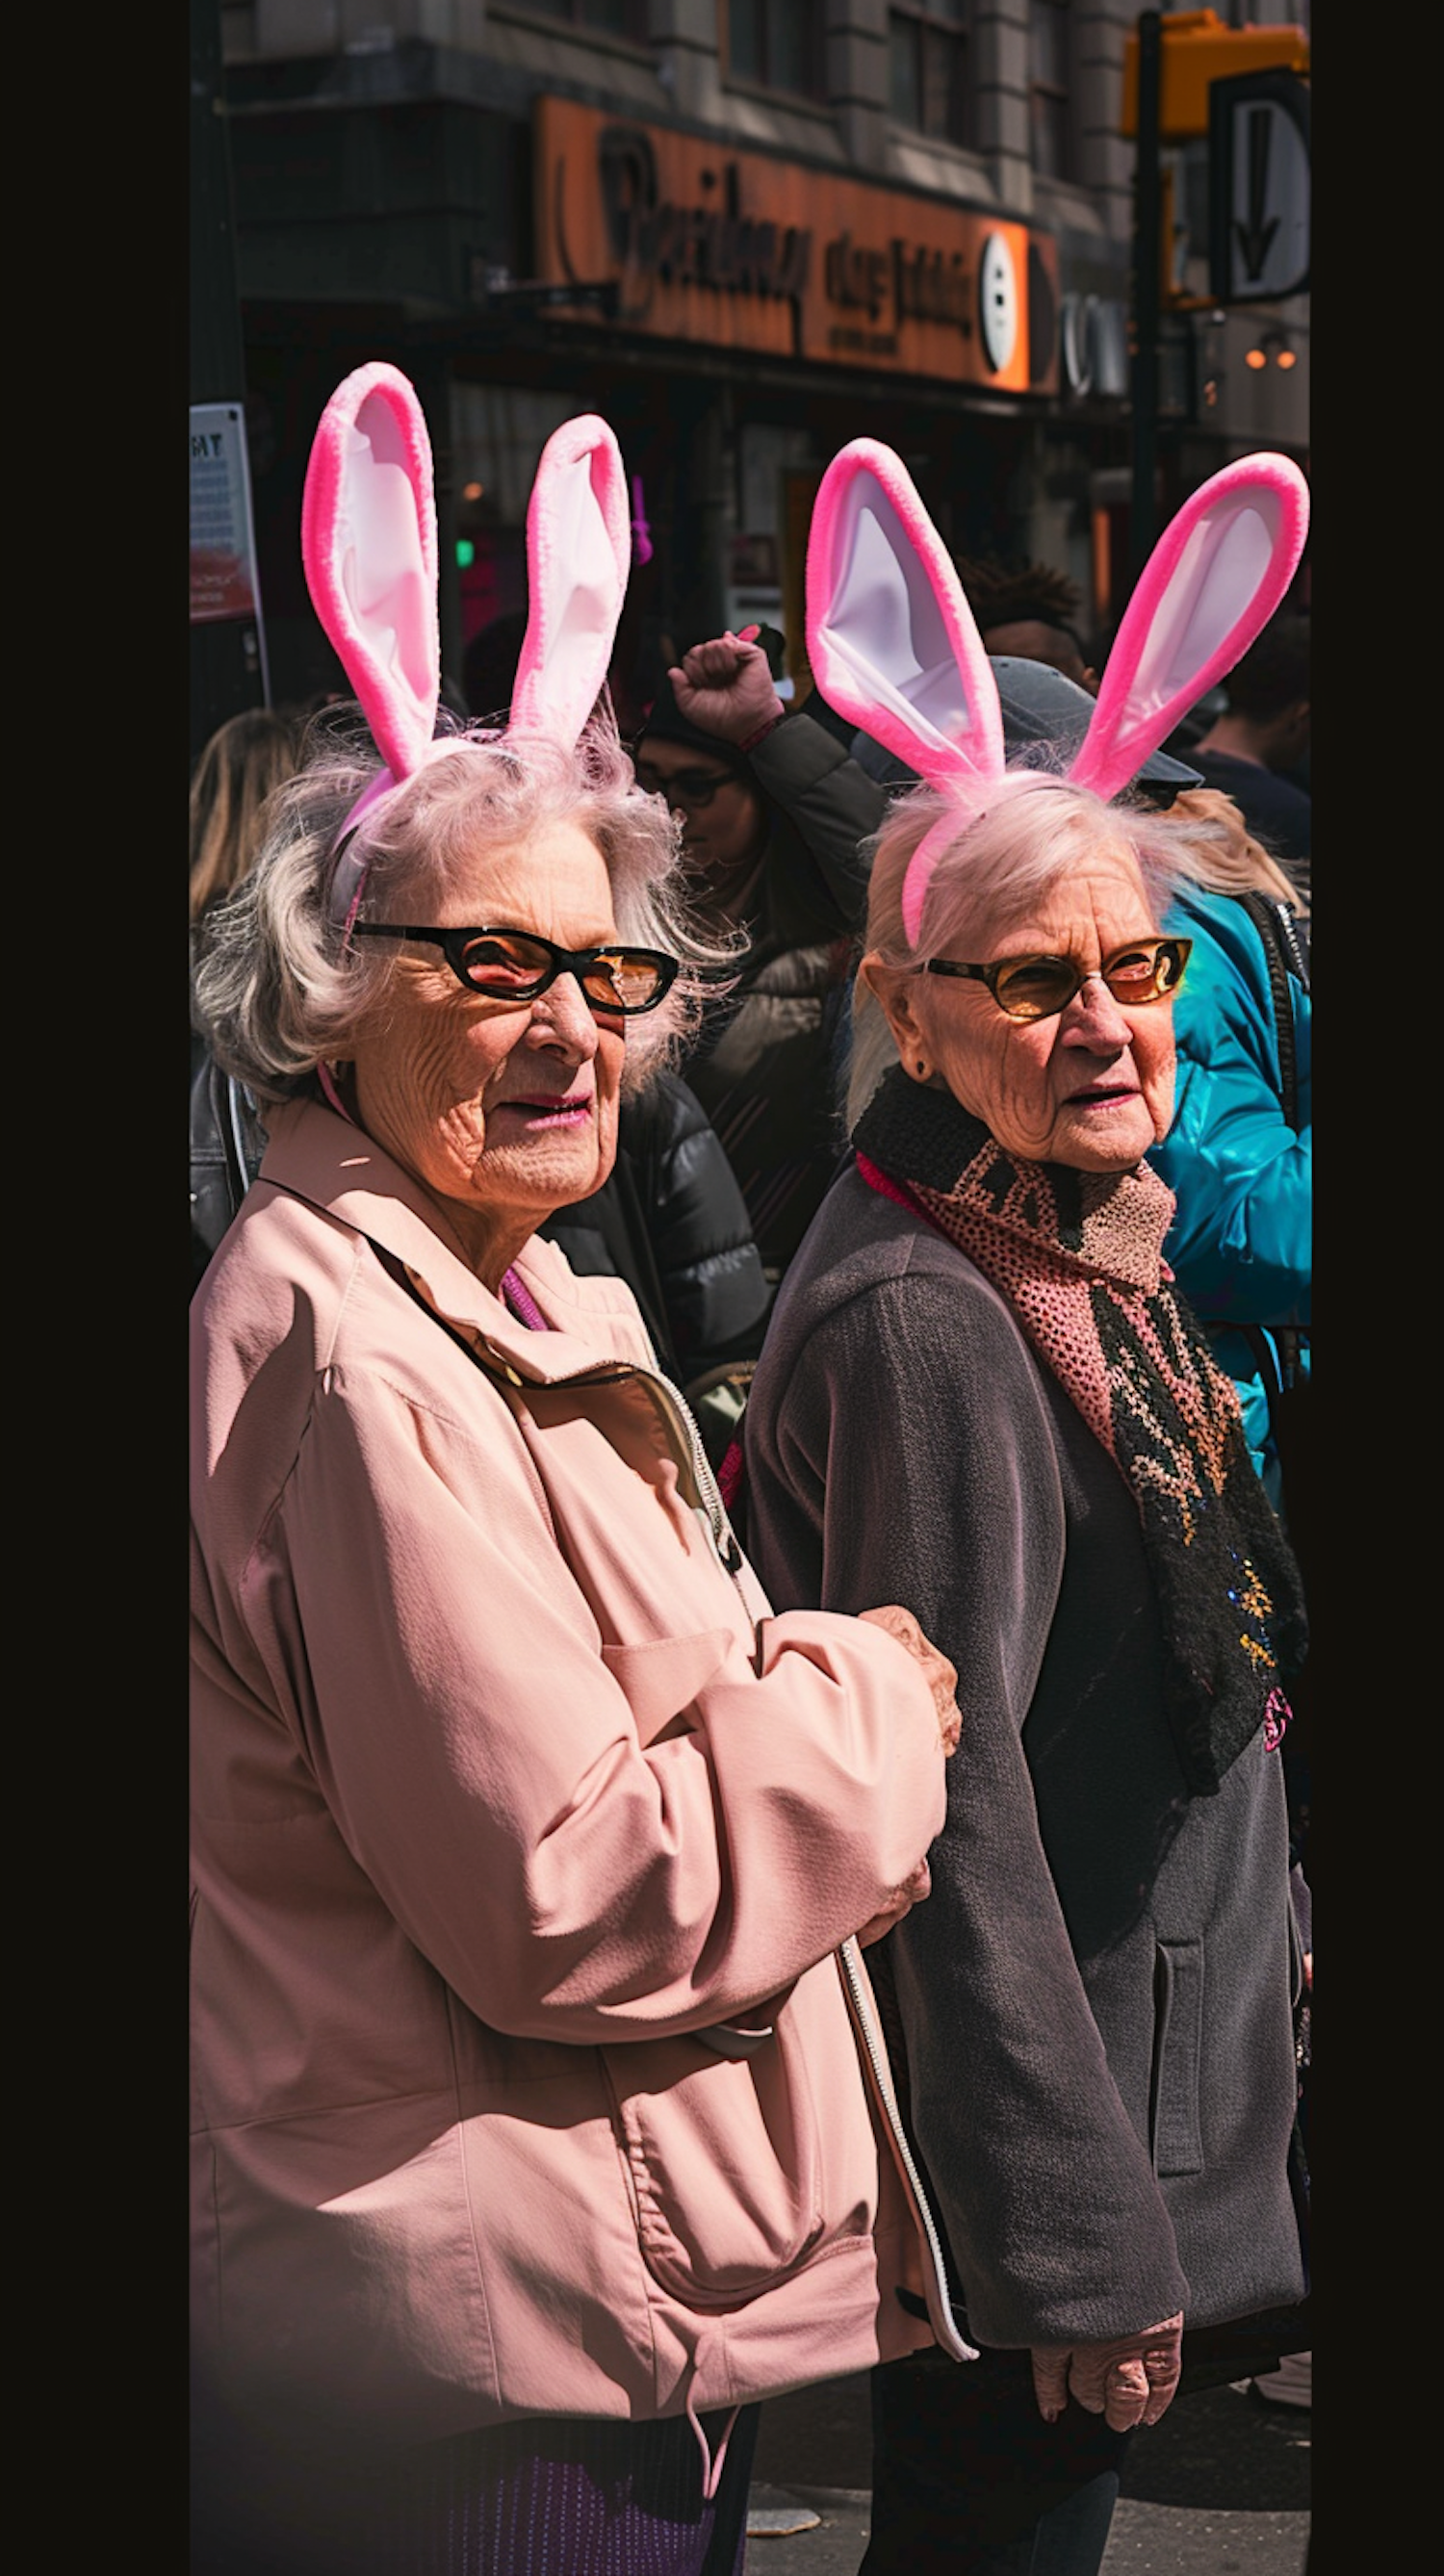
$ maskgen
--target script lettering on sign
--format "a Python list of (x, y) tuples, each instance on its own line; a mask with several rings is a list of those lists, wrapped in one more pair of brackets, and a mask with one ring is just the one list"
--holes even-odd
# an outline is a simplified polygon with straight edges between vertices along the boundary
[(664, 127), (622, 120), (575, 101), (543, 96), (535, 109), (537, 271), (553, 309), (566, 309), (568, 287), (576, 290), (578, 312), (605, 309), (609, 328), (809, 360), (885, 367), (894, 372), (1027, 394), (1052, 394), (1058, 387), (1057, 251), (1052, 235), (1025, 222), (827, 170), (810, 169)]

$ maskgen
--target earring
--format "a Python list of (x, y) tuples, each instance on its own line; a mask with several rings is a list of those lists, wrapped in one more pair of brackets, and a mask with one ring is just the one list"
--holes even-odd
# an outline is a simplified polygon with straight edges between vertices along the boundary
[(925, 1059), (919, 1058), (916, 1062), (916, 1072), (920, 1081), (925, 1081), (928, 1077), (928, 1066)]

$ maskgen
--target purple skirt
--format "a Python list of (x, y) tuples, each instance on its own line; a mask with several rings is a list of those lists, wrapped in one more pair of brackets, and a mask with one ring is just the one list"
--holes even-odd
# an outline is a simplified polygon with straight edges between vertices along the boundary
[[(483, 2429), (378, 2462), (374, 2457), (327, 2476), (276, 2458), (200, 2459), (196, 2492), (198, 2524), (190, 2576), (349, 2576), (742, 2576), (750, 2479), (760, 2411), (755, 2404), (737, 2413), (713, 2497), (705, 2497), (701, 2446), (687, 2417), (644, 2423), (539, 2418)], [(730, 2421), (725, 2412), (700, 2419), (713, 2456)]]

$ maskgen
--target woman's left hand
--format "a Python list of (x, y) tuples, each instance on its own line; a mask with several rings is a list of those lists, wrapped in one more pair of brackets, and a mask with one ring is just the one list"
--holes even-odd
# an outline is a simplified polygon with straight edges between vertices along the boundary
[(940, 1740), (945, 1754), (951, 1756), (958, 1747), (962, 1722), (956, 1699), (957, 1671), (948, 1658), (925, 1636), (914, 1614), (896, 1603), (865, 1609), (857, 1614), (861, 1620), (883, 1628), (910, 1652), (921, 1666), (932, 1689), (939, 1722)]
[(1104, 2415), (1110, 2430), (1121, 2431), (1160, 2420), (1177, 2390), (1181, 2367), (1182, 2312), (1139, 2334), (1103, 2342), (1037, 2347), (1032, 2350), (1033, 2379), (1040, 2412), (1048, 2423), (1058, 2419), (1070, 2393), (1087, 2412)]

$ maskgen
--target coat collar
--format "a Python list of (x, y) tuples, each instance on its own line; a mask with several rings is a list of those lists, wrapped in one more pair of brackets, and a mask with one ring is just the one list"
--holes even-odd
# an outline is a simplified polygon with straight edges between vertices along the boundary
[(404, 1264), (435, 1310), (512, 1374), (532, 1384), (554, 1384), (614, 1363), (654, 1369), (656, 1364), (629, 1293), (616, 1280), (576, 1277), (557, 1247), (534, 1235), (513, 1265), (547, 1320), (547, 1332), (528, 1329), (476, 1278), (437, 1204), (406, 1171), (360, 1130), (318, 1103), (301, 1100), (267, 1110), (268, 1142), (259, 1177), (366, 1238)]

